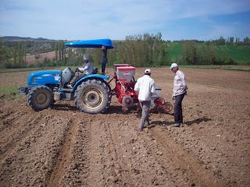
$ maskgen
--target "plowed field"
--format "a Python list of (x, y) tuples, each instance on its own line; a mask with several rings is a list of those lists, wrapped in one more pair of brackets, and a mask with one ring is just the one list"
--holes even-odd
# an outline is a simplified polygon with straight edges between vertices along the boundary
[[(160, 114), (154, 113), (150, 114), (150, 121), (151, 125), (142, 132), (138, 129), (140, 117), (135, 110), (125, 114), (113, 96), (111, 107), (105, 114), (92, 115), (80, 112), (76, 109), (73, 101), (69, 102), (64, 101), (56, 102), (53, 108), (37, 112), (26, 106), (26, 99), (22, 97), (12, 100), (13, 96), (5, 95), (0, 96), (0, 187), (15, 186), (47, 186), (52, 187), (61, 186), (139, 186), (143, 187), (148, 186), (230, 186), (246, 187), (250, 185), (250, 74), (245, 72), (239, 72), (216, 70), (182, 69), (186, 75), (189, 89), (183, 103), (185, 126), (180, 128), (173, 127), (173, 116), (169, 114)], [(161, 96), (171, 102), (172, 85), (173, 75), (167, 68), (154, 68), (152, 72), (152, 78), (156, 81), (156, 86), (162, 88)], [(28, 73), (23, 73), (0, 74), (0, 87), (5, 87), (11, 85), (25, 86)], [(143, 69), (137, 69), (136, 78), (143, 74)], [(108, 69), (108, 74), (113, 75), (112, 69)]]

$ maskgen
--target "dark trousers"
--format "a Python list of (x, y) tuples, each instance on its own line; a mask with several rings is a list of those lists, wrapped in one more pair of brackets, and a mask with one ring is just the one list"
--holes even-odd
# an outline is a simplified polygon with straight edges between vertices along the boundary
[(103, 61), (102, 62), (102, 74), (105, 74), (106, 64), (107, 61), (105, 60)]
[(107, 49), (103, 49), (102, 52), (102, 74), (105, 74), (105, 70), (107, 61)]
[(144, 126), (144, 125), (146, 122), (148, 126), (149, 124), (149, 113), (151, 102), (152, 101), (140, 101), (140, 102), (142, 109), (142, 114), (140, 124), (140, 130), (143, 130)]
[(174, 111), (174, 115), (175, 123), (183, 123), (183, 119), (182, 106), (182, 101), (185, 95), (186, 94), (180, 94), (182, 95), (175, 96)]

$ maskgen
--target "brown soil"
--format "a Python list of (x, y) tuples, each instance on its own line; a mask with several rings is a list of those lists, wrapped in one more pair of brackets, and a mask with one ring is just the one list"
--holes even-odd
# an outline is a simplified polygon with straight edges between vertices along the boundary
[[(73, 101), (69, 102), (64, 101), (55, 103), (53, 108), (37, 112), (26, 106), (26, 101), (24, 97), (13, 100), (0, 97), (0, 186), (48, 186), (52, 187), (59, 186), (164, 186), (250, 186), (250, 73), (218, 70), (183, 69), (188, 81), (188, 94), (184, 99), (183, 105), (185, 126), (180, 128), (173, 127), (173, 116), (168, 114), (151, 114), (150, 119), (151, 125), (142, 132), (139, 132), (138, 127), (140, 118), (135, 110), (126, 114), (122, 113), (121, 107), (113, 96), (112, 104), (106, 114), (91, 115), (79, 112), (75, 107)], [(166, 68), (154, 68), (151, 75), (155, 79), (157, 87), (162, 88), (162, 97), (169, 101), (171, 97), (173, 74)], [(0, 86), (13, 85), (25, 85), (27, 73), (14, 73), (10, 74), (0, 74)], [(136, 79), (143, 73), (143, 69), (137, 69)], [(113, 74), (110, 68), (108, 74)]]

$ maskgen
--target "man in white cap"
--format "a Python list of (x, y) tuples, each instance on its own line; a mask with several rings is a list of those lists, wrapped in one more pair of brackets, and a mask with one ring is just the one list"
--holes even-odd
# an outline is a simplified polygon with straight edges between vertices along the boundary
[(81, 75), (78, 75), (70, 85), (67, 86), (70, 87), (74, 86), (76, 82), (86, 75), (92, 74), (94, 72), (94, 68), (92, 64), (89, 60), (88, 56), (85, 54), (84, 56), (83, 54), (83, 59), (85, 64), (84, 65), (83, 67), (79, 67), (75, 69), (75, 73), (76, 72), (78, 71), (82, 73)]
[(86, 54), (85, 56), (84, 54), (83, 59), (85, 63), (83, 67), (78, 68), (78, 70), (86, 75), (92, 74), (94, 69), (94, 68), (92, 64), (89, 60), (88, 56)]
[(174, 127), (179, 127), (182, 125), (183, 121), (182, 106), (182, 102), (184, 97), (187, 93), (187, 86), (184, 73), (178, 69), (178, 64), (174, 63), (172, 63), (170, 67), (171, 70), (175, 75), (173, 83), (173, 100), (175, 100), (174, 109), (174, 118), (175, 122)]
[(142, 114), (139, 128), (141, 132), (143, 129), (146, 122), (148, 126), (149, 124), (149, 113), (151, 101), (151, 96), (155, 91), (155, 84), (154, 80), (150, 77), (151, 75), (151, 71), (150, 69), (146, 69), (144, 73), (144, 76), (140, 77), (137, 81), (134, 88), (135, 91), (138, 92), (138, 99), (141, 105), (142, 109)]

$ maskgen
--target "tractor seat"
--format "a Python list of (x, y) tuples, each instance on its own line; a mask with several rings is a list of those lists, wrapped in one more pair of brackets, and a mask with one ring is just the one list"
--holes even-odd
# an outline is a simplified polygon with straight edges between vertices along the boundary
[(98, 68), (94, 68), (93, 72), (91, 73), (93, 74), (97, 74), (98, 72)]

